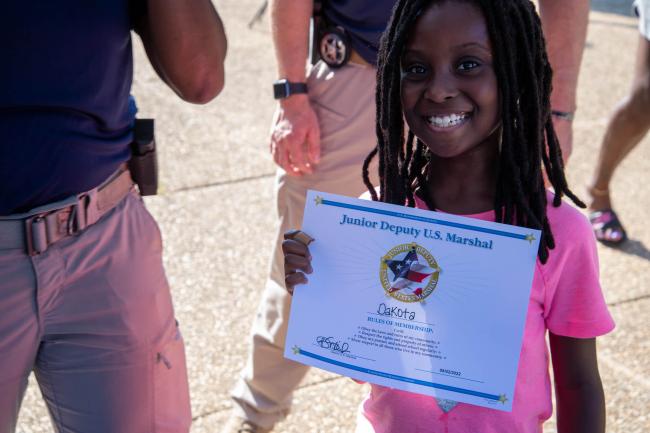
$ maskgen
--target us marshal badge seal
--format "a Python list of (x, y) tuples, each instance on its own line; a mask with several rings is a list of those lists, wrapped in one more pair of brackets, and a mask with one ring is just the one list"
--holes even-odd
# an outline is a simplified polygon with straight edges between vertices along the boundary
[(388, 296), (403, 302), (422, 302), (434, 291), (437, 285), (441, 269), (432, 254), (423, 247), (415, 243), (396, 245), (381, 259), (380, 272), (380, 280), (383, 288)]

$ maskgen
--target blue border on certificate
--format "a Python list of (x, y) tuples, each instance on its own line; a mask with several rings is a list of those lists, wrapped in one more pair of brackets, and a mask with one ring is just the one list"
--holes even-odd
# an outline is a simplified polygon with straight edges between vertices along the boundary
[(320, 199), (319, 204), (356, 210), (372, 213), (385, 215), (434, 224), (475, 231), (500, 236), (524, 240), (531, 241), (530, 235), (519, 234), (487, 228), (458, 223), (436, 219), (419, 216), (393, 211), (373, 208), (356, 205), (324, 199)]
[(349, 369), (373, 375), (429, 387), (485, 398), (491, 400), (502, 402), (505, 396), (496, 395), (440, 384), (392, 374), (366, 368), (356, 366), (328, 358), (303, 350), (299, 348), (295, 348), (294, 353), (309, 357), (317, 360)]

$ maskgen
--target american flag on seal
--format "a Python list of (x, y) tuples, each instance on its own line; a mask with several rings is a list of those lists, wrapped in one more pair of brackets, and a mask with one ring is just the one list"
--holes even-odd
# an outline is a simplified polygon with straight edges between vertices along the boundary
[(390, 294), (400, 290), (418, 296), (422, 296), (423, 289), (420, 284), (436, 270), (419, 263), (418, 256), (415, 247), (412, 248), (402, 260), (385, 260), (386, 265), (390, 268), (394, 275), (394, 278), (389, 290)]

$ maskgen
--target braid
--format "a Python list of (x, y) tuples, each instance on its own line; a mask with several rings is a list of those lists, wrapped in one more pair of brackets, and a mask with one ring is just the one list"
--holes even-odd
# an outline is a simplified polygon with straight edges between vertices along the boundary
[(377, 155), (379, 147), (377, 146), (372, 150), (364, 160), (362, 171), (362, 175), (365, 186), (367, 187), (370, 193), (371, 197), (373, 201), (378, 201), (378, 197), (375, 189), (370, 180), (369, 173), (369, 166), (373, 158)]
[(426, 176), (426, 168), (429, 158), (428, 147), (419, 139), (417, 140), (418, 146), (418, 153), (413, 161), (413, 168), (411, 176), (419, 187), (420, 197), (425, 203), (429, 209), (435, 209), (436, 207), (431, 197)]
[(413, 154), (413, 150), (414, 134), (409, 130), (406, 145), (406, 152), (404, 157), (401, 162), (400, 175), (404, 182), (404, 189), (406, 196), (406, 202), (408, 207), (414, 207), (415, 205), (413, 193), (411, 186), (411, 182), (409, 182), (409, 178), (408, 174), (412, 164), (411, 163)]
[(379, 162), (380, 200), (385, 202), (403, 204), (407, 203), (407, 191), (411, 189), (409, 182), (399, 177), (408, 171), (412, 154), (409, 150), (407, 156), (404, 152), (404, 126), (402, 118), (401, 97), (401, 80), (400, 61), (403, 47), (406, 43), (409, 32), (426, 0), (400, 1), (395, 6), (389, 26), (381, 41), (378, 56), (382, 61), (377, 72), (377, 90), (376, 94), (377, 110), (377, 130)]
[[(541, 22), (533, 4), (528, 0), (455, 0), (470, 2), (479, 7), (485, 17), (493, 51), (493, 65), (499, 89), (501, 117), (501, 147), (494, 202), (496, 221), (542, 230), (538, 255), (541, 262), (546, 263), (555, 243), (547, 215), (547, 192), (544, 187), (542, 168), (554, 190), (552, 206), (560, 206), (562, 196), (567, 195), (578, 207), (586, 207), (569, 188), (565, 177), (560, 146), (552, 124), (550, 101), (552, 86), (552, 71), (547, 56)], [(374, 199), (395, 204), (415, 206), (414, 195), (416, 191), (431, 209), (436, 208), (428, 191), (427, 175), (429, 152), (426, 146), (409, 131), (405, 142), (404, 125), (401, 101), (401, 57), (409, 35), (421, 11), (432, 4), (453, 0), (398, 0), (388, 27), (381, 40), (378, 58), (376, 101), (377, 105), (376, 128), (378, 144), (364, 162), (364, 181)], [(368, 166), (375, 155), (379, 156), (380, 196), (376, 194), (368, 175)]]

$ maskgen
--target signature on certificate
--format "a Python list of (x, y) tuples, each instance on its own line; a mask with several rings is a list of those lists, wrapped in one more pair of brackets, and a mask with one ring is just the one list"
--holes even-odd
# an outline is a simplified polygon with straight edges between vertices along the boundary
[(343, 354), (350, 353), (349, 344), (344, 342), (334, 340), (334, 337), (329, 337), (319, 336), (316, 338), (316, 342), (319, 347), (330, 350), (336, 353)]

